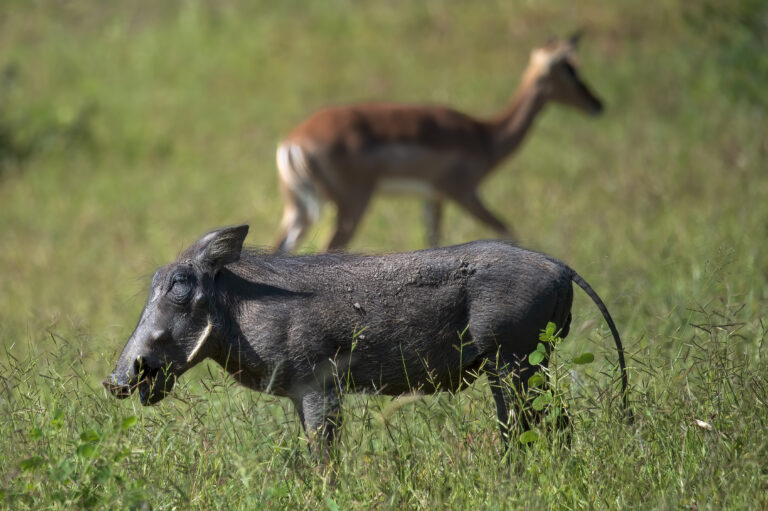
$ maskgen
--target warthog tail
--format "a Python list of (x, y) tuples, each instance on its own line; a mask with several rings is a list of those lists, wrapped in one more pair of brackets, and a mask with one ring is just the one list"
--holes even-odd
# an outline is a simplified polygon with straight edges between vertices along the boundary
[(633, 423), (633, 413), (629, 406), (628, 383), (628, 378), (623, 348), (618, 331), (612, 318), (606, 306), (599, 296), (589, 284), (577, 273), (573, 269), (569, 268), (571, 272), (571, 277), (572, 281), (585, 291), (585, 292), (593, 301), (601, 312), (609, 327), (614, 339), (618, 354), (618, 359), (621, 373), (623, 405), (626, 416), (629, 423)]

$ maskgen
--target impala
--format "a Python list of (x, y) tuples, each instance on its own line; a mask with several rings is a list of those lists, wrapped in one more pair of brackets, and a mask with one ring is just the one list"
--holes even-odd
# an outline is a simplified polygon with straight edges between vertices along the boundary
[(536, 117), (548, 102), (564, 104), (594, 115), (603, 111), (602, 103), (578, 75), (574, 59), (578, 36), (565, 40), (554, 39), (533, 50), (519, 86), (510, 104), (495, 117), (479, 119), (447, 107), (385, 103), (366, 103), (324, 109), (314, 114), (292, 131), (276, 150), (280, 187), (285, 203), (277, 246), (278, 250), (289, 251), (296, 246), (312, 222), (318, 219), (322, 203), (328, 200), (337, 206), (336, 226), (327, 248), (332, 251), (345, 247), (354, 233), (372, 196), (377, 190), (412, 191), (424, 196), (428, 244), (438, 246), (444, 199), (452, 200), (503, 238), (515, 240), (514, 231), (487, 208), (478, 195), (478, 186), (485, 177), (520, 146)]

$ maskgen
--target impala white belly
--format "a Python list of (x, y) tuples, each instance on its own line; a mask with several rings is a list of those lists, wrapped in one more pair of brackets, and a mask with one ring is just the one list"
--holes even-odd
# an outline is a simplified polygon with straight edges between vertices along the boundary
[[(359, 182), (362, 177), (377, 185), (377, 192), (415, 195), (428, 198), (433, 198), (441, 195), (434, 183), (445, 182), (447, 177), (459, 167), (467, 167), (467, 155), (460, 150), (441, 150), (417, 144), (398, 143), (400, 144), (382, 144), (367, 148), (362, 151), (351, 151), (331, 156), (326, 148), (316, 147), (310, 148), (315, 165), (315, 170), (323, 183), (339, 194), (349, 190), (349, 182)], [(354, 180), (346, 177), (354, 175)]]
[(365, 161), (367, 166), (378, 168), (382, 174), (401, 177), (421, 176), (436, 172), (440, 172), (453, 166), (462, 156), (459, 152), (451, 150), (438, 150), (416, 144), (385, 144), (365, 151), (359, 158)]
[(461, 161), (461, 155), (454, 151), (437, 150), (415, 144), (389, 144), (367, 151), (361, 159), (365, 159), (364, 165), (367, 171), (378, 175), (379, 191), (386, 193), (408, 194), (431, 198), (440, 195), (433, 184), (439, 181)]

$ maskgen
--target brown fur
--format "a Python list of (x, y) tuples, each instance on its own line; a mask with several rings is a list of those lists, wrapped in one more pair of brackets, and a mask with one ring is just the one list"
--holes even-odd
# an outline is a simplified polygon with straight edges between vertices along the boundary
[(330, 250), (343, 248), (351, 238), (372, 196), (378, 189), (393, 183), (422, 193), (429, 199), (427, 209), (430, 245), (438, 245), (442, 200), (451, 199), (503, 237), (513, 238), (512, 230), (486, 208), (477, 195), (477, 188), (484, 178), (519, 147), (537, 115), (548, 102), (557, 102), (597, 114), (602, 108), (601, 102), (578, 77), (573, 59), (574, 48), (571, 42), (553, 41), (533, 51), (519, 87), (510, 105), (497, 115), (487, 119), (476, 118), (448, 107), (389, 103), (367, 103), (323, 109), (300, 124), (286, 137), (278, 151), (281, 188), (286, 203), (278, 244), (281, 250), (293, 250), (317, 214), (319, 201), (328, 200), (336, 204), (338, 215), (336, 229), (328, 245)]

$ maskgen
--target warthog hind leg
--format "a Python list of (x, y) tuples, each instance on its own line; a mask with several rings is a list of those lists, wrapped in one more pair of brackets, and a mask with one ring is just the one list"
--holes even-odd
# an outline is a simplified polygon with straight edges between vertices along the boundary
[(301, 421), (308, 439), (310, 452), (317, 459), (323, 462), (328, 462), (332, 451), (337, 429), (341, 424), (341, 399), (337, 388), (333, 387), (323, 390), (313, 390), (306, 393), (298, 400), (294, 401)]

